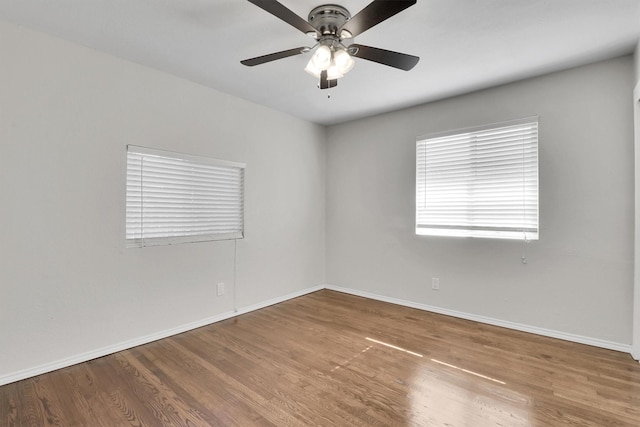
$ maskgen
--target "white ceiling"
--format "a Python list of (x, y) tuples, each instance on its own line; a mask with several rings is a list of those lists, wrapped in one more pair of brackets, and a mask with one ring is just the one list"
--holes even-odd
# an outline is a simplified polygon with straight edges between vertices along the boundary
[[(240, 60), (301, 46), (313, 46), (313, 39), (245, 0), (0, 0), (0, 19), (44, 32), (166, 72), (316, 123), (332, 124), (443, 98), (632, 52), (640, 34), (640, 0), (418, 0), (417, 4), (355, 38), (357, 43), (417, 55), (422, 59), (412, 71), (406, 72), (356, 58), (356, 67), (331, 90), (319, 90), (315, 79), (303, 71), (309, 54), (292, 57), (254, 67), (242, 66)], [(371, 0), (279, 0), (305, 20), (311, 9), (321, 4), (337, 2), (355, 14), (367, 5)]]

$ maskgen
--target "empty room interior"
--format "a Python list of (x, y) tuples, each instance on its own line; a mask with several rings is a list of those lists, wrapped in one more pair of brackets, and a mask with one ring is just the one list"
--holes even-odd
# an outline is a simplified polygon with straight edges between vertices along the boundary
[[(113, 1), (101, 0), (0, 0), (0, 426), (628, 426), (640, 426), (640, 104), (640, 0), (424, 0), (412, 1), (344, 0), (338, 5), (307, 1), (175, 0)], [(212, 203), (171, 199), (168, 209), (154, 216), (156, 199), (166, 196), (178, 174), (191, 175), (212, 170)], [(458, 176), (473, 184), (461, 191)], [(344, 56), (346, 67), (331, 75)]]

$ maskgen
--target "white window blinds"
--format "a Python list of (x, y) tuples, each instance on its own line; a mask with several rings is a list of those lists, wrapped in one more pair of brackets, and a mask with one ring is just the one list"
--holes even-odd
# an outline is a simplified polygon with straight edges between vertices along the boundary
[(126, 224), (126, 237), (129, 247), (133, 247), (241, 238), (243, 237), (244, 185), (244, 171), (245, 165), (202, 157), (145, 148), (129, 145), (127, 149)]
[(522, 120), (417, 139), (416, 182), (416, 234), (426, 235), (500, 238), (532, 240), (538, 240), (538, 122), (536, 117)]

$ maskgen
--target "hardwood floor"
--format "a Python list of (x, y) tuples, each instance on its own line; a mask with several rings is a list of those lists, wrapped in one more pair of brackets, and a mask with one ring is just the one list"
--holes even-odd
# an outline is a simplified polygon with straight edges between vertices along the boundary
[(640, 426), (640, 366), (629, 355), (480, 324), (329, 291), (322, 291), (193, 331), (20, 382), (0, 387), (0, 426), (431, 426)]

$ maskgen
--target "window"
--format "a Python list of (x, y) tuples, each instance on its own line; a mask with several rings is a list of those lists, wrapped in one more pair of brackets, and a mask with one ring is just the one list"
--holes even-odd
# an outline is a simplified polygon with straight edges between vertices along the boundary
[(127, 149), (126, 224), (127, 247), (132, 247), (243, 238), (243, 211), (244, 165), (225, 161), (134, 146), (129, 145)]
[(534, 240), (538, 240), (538, 118), (527, 119), (419, 138), (417, 142), (416, 159), (416, 235), (477, 237)]

